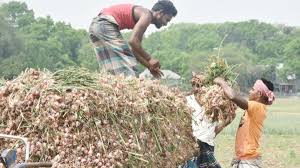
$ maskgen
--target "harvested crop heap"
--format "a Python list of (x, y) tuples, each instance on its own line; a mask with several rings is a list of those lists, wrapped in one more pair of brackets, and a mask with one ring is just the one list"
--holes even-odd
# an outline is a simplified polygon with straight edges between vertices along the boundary
[(203, 74), (193, 74), (192, 81), (193, 90), (196, 92), (196, 101), (204, 107), (206, 116), (211, 119), (212, 122), (226, 119), (228, 116), (233, 114), (237, 108), (237, 106), (225, 96), (223, 89), (219, 85), (214, 84), (213, 80), (217, 77), (223, 77), (231, 86), (235, 87), (237, 74), (233, 72), (234, 66), (229, 66), (226, 61), (218, 56), (211, 56), (209, 62), (209, 66), (207, 66)]
[[(179, 90), (169, 88), (154, 81), (95, 74), (83, 69), (70, 68), (53, 73), (46, 71), (27, 70), (15, 79), (4, 83), (0, 90), (0, 133), (28, 137), (31, 144), (31, 151), (30, 160), (34, 162), (39, 161), (53, 161), (56, 167), (175, 167), (190, 157), (194, 150), (194, 143), (191, 133), (191, 122), (190, 109), (186, 106), (185, 97)], [(24, 156), (24, 147), (16, 142), (0, 139), (0, 150), (7, 148), (18, 148), (19, 158)]]

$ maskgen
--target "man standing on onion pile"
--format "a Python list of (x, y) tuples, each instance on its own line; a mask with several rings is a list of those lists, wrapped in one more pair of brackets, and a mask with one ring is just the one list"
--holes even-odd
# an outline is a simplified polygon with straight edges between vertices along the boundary
[(200, 106), (196, 99), (194, 94), (196, 94), (198, 86), (193, 83), (193, 95), (188, 96), (186, 97), (188, 105), (193, 109), (192, 119), (192, 123), (193, 135), (197, 139), (197, 143), (199, 147), (199, 153), (194, 157), (178, 167), (179, 168), (221, 168), (220, 164), (217, 161), (214, 155), (214, 151), (215, 141), (216, 135), (220, 133), (224, 128), (232, 122), (235, 117), (235, 113), (228, 115), (226, 119), (222, 120), (222, 122), (217, 121), (213, 122), (205, 113), (204, 108)]
[[(94, 45), (95, 52), (98, 60), (101, 63), (104, 70), (114, 75), (124, 74), (126, 76), (136, 76), (136, 69), (137, 61), (150, 70), (151, 74), (155, 77), (160, 77), (163, 75), (160, 69), (160, 62), (152, 57), (143, 49), (141, 44), (144, 33), (150, 24), (154, 24), (158, 29), (168, 24), (171, 20), (171, 19), (177, 15), (177, 11), (172, 2), (168, 0), (160, 0), (153, 6), (152, 11), (141, 6), (130, 4), (120, 4), (105, 8), (100, 12), (98, 16), (94, 18), (89, 28), (90, 38)], [(123, 38), (120, 31), (124, 29), (133, 29), (132, 34), (129, 40), (129, 45)]]
[(213, 81), (217, 84), (224, 90), (226, 96), (238, 106), (246, 111), (241, 119), (238, 130), (237, 129), (235, 148), (236, 156), (232, 163), (233, 168), (262, 168), (261, 157), (259, 150), (259, 145), (262, 132), (263, 128), (263, 123), (266, 117), (266, 105), (271, 105), (275, 98), (273, 92), (274, 88), (273, 83), (265, 79), (257, 80), (252, 88), (249, 92), (249, 99), (248, 101), (241, 96), (238, 95), (227, 83), (223, 78), (217, 78)]

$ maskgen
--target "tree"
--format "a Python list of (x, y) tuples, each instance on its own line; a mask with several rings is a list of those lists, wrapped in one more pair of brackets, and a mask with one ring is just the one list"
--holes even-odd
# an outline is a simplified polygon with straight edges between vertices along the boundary
[(22, 41), (19, 37), (19, 36), (15, 31), (14, 27), (11, 26), (4, 18), (4, 16), (0, 14), (0, 60), (3, 59), (7, 58), (14, 55), (18, 54), (19, 51), (22, 47)]
[(0, 11), (2, 11), (6, 20), (14, 27), (18, 27), (21, 28), (29, 25), (34, 22), (34, 13), (33, 11), (28, 9), (27, 5), (23, 2), (12, 1), (8, 3), (5, 3), (0, 7)]
[(101, 65), (99, 65), (96, 59), (95, 53), (94, 51), (91, 43), (84, 43), (80, 49), (79, 48), (78, 55), (78, 61), (80, 66), (87, 68), (91, 70), (96, 71), (100, 69), (101, 67)]

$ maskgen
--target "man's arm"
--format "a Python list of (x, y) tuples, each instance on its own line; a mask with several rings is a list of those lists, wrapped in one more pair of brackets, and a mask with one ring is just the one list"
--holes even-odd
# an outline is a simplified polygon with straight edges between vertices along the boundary
[(217, 135), (228, 125), (233, 121), (235, 117), (235, 113), (233, 114), (232, 115), (227, 117), (226, 120), (221, 120), (221, 123), (216, 126), (215, 130), (215, 134)]
[(241, 96), (236, 93), (227, 83), (225, 80), (219, 77), (215, 79), (214, 78), (214, 83), (218, 84), (224, 91), (225, 95), (236, 104), (241, 108), (245, 110), (249, 109), (248, 108), (248, 101)]
[(161, 72), (159, 69), (160, 68), (160, 64), (158, 60), (151, 58), (151, 56), (143, 49), (141, 44), (144, 33), (150, 24), (152, 20), (152, 16), (150, 12), (146, 11), (141, 14), (141, 15), (133, 30), (132, 34), (129, 40), (129, 43), (132, 49), (135, 56), (139, 62), (149, 69), (152, 74), (156, 77), (161, 77), (162, 73)]
[(225, 125), (224, 122), (221, 122), (220, 124), (216, 126), (215, 130), (215, 134), (218, 135), (223, 129), (224, 127), (225, 129)]

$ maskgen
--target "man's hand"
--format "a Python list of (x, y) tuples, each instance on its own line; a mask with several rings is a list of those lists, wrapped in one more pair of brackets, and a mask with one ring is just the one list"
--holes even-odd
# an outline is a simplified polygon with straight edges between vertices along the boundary
[(218, 77), (214, 79), (214, 83), (218, 85), (223, 89), (225, 94), (230, 100), (234, 99), (235, 95), (235, 94), (234, 90), (230, 87), (224, 79), (220, 77)]
[(220, 133), (223, 129), (233, 121), (236, 115), (234, 112), (233, 114), (231, 114), (228, 116), (227, 117), (224, 121), (224, 119), (222, 115), (219, 116), (220, 123), (216, 126), (215, 131), (216, 135)]
[(160, 70), (160, 64), (158, 60), (153, 58), (152, 57), (149, 61), (149, 70), (151, 73), (155, 78), (159, 78), (163, 76), (163, 74)]
[(225, 81), (223, 78), (219, 77), (218, 77), (214, 79), (214, 83), (220, 85), (224, 83)]
[(243, 109), (246, 110), (248, 109), (248, 101), (237, 93), (234, 89), (231, 88), (228, 84), (223, 78), (218, 77), (214, 79), (214, 83), (219, 85), (223, 90), (226, 96), (231, 100), (238, 106)]
[(150, 70), (151, 74), (156, 78), (161, 78), (164, 74), (161, 72), (159, 68), (154, 69)]
[(152, 57), (149, 61), (149, 67), (150, 65), (149, 69), (153, 70), (152, 69), (160, 68), (160, 64), (158, 60), (153, 58)]

